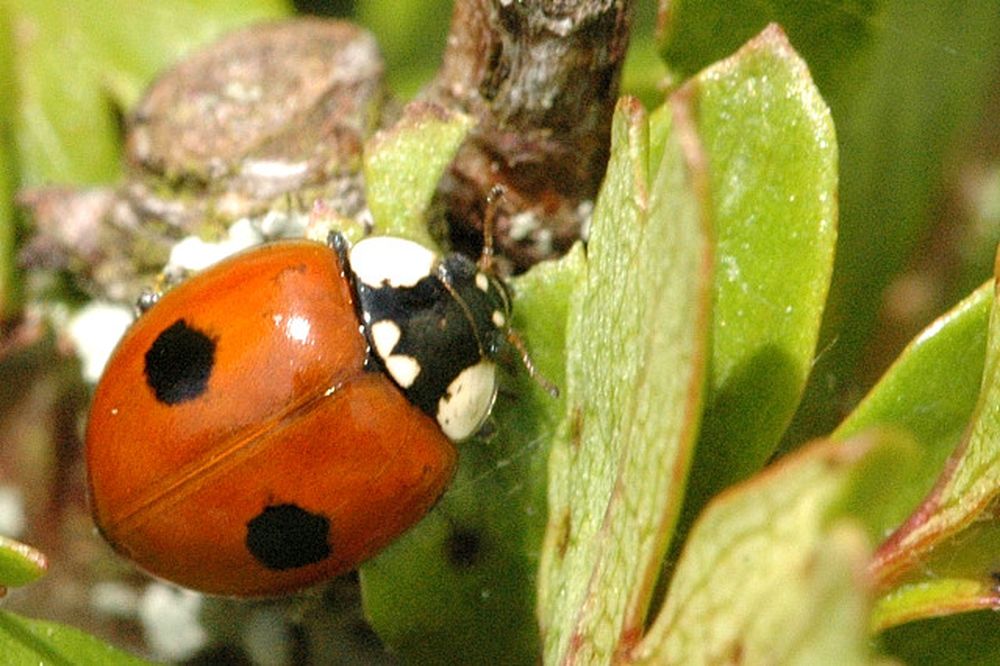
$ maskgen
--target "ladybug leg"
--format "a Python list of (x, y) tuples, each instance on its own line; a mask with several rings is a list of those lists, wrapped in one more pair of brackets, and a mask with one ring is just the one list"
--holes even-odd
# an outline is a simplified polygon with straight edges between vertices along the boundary
[(498, 426), (495, 418), (492, 413), (484, 421), (474, 436), (475, 438), (486, 442), (490, 441), (496, 437), (498, 430)]
[(140, 316), (146, 312), (158, 302), (161, 296), (161, 292), (155, 289), (147, 287), (142, 290), (134, 305), (137, 315)]
[(349, 251), (350, 245), (346, 238), (340, 231), (335, 230), (328, 233), (327, 240), (327, 245), (337, 253), (342, 269), (346, 275), (350, 275)]

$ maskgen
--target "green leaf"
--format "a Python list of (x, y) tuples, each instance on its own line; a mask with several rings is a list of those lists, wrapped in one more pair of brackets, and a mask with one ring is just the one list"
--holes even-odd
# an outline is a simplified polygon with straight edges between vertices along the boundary
[(393, 127), (377, 133), (365, 143), (363, 168), (367, 200), (379, 233), (405, 237), (433, 246), (434, 242), (427, 228), (427, 207), (442, 175), (473, 125), (472, 117), (420, 101), (407, 106), (401, 119)]
[(51, 182), (92, 183), (111, 181), (120, 171), (120, 138), (113, 108), (130, 109), (153, 75), (191, 49), (247, 22), (285, 15), (289, 6), (280, 0), (254, 0), (246, 2), (174, 0), (167, 2), (121, 4), (115, 0), (95, 0), (75, 4), (71, 12), (59, 0), (10, 0), (4, 5), (11, 13), (15, 46), (15, 63), (19, 109), (17, 130), (23, 185), (37, 185)]
[(983, 607), (1000, 608), (1000, 593), (997, 589), (997, 550), (1000, 546), (1000, 525), (996, 517), (996, 500), (1000, 492), (1000, 308), (996, 308), (994, 292), (980, 395), (969, 427), (931, 491), (905, 522), (879, 548), (871, 568), (884, 594), (875, 619), (877, 629), (917, 618)]
[[(879, 21), (873, 25), (871, 45), (850, 68), (841, 68), (835, 81), (819, 81), (836, 121), (841, 145), (841, 235), (825, 330), (837, 340), (814, 371), (815, 385), (801, 422), (818, 424), (811, 432), (826, 432), (837, 418), (823, 422), (821, 417), (843, 404), (829, 398), (830, 372), (844, 378), (857, 363), (870, 338), (885, 286), (904, 269), (916, 244), (927, 235), (929, 225), (940, 211), (938, 196), (951, 154), (965, 138), (966, 131), (983, 111), (1000, 52), (1000, 13), (994, 4), (965, 0), (954, 3), (915, 3), (903, 0), (881, 3)], [(928, 98), (940, 99), (940, 103), (926, 104)]]
[(612, 125), (612, 151), (607, 176), (595, 206), (585, 280), (574, 293), (568, 330), (567, 413), (550, 457), (549, 522), (539, 580), (539, 604), (546, 663), (609, 661), (627, 638), (641, 631), (662, 558), (677, 515), (698, 422), (706, 353), (711, 257), (705, 216), (708, 192), (704, 163), (685, 97), (676, 98), (670, 105), (672, 127), (656, 163), (648, 162), (648, 124), (640, 104), (627, 98), (620, 102)]
[(117, 650), (78, 630), (54, 623), (24, 618), (0, 610), (0, 650), (5, 664), (35, 664), (49, 666), (136, 666), (150, 663)]
[(987, 328), (993, 296), (993, 286), (992, 282), (984, 285), (931, 324), (910, 343), (876, 385), (834, 432), (832, 438), (844, 440), (872, 427), (895, 427), (910, 433), (919, 446), (921, 454), (913, 466), (915, 476), (902, 484), (884, 506), (885, 518), (879, 528), (883, 534), (899, 526), (934, 485), (945, 463), (965, 432), (978, 398), (986, 347)]
[(663, 3), (665, 28), (663, 51), (669, 65), (682, 74), (692, 73), (731, 51), (769, 22), (779, 22), (808, 65), (834, 116), (842, 155), (840, 194), (840, 238), (823, 337), (832, 344), (819, 359), (800, 411), (786, 440), (788, 447), (830, 431), (838, 422), (845, 400), (857, 389), (858, 360), (870, 337), (885, 286), (903, 269), (916, 243), (926, 237), (928, 225), (939, 211), (936, 198), (956, 147), (961, 146), (972, 123), (988, 112), (988, 95), (1000, 52), (1000, 15), (994, 3), (977, 0), (914, 3), (910, 0), (833, 0), (829, 2), (734, 0), (687, 0)]
[[(995, 590), (996, 584), (989, 579), (979, 580), (958, 577), (954, 578), (945, 576), (915, 583), (902, 585), (880, 598), (873, 611), (870, 623), (873, 631), (878, 632), (907, 623), (934, 617), (963, 613), (984, 609), (995, 609), (1000, 603), (1000, 594)], [(996, 544), (994, 539), (994, 554)]]
[(354, 13), (357, 21), (375, 34), (386, 61), (386, 77), (392, 90), (405, 99), (411, 99), (431, 80), (440, 64), (442, 52), (446, 42), (452, 10), (452, 3), (445, 3), (438, 0), (410, 0), (389, 5), (382, 0), (355, 0), (356, 9)]
[(733, 0), (725, 3), (709, 0), (686, 0), (667, 5), (661, 1), (663, 16), (661, 35), (661, 52), (671, 67), (681, 74), (691, 75), (710, 63), (725, 57), (772, 22), (779, 23), (809, 63), (814, 76), (823, 81), (868, 45), (872, 28), (869, 22), (885, 2), (878, 0), (837, 0), (820, 3), (804, 3), (799, 0), (772, 0), (765, 4), (751, 0)]
[(867, 535), (858, 520), (870, 530), (869, 516), (847, 513), (844, 507), (857, 506), (862, 498), (875, 502), (891, 495), (901, 475), (898, 460), (912, 446), (908, 440), (885, 432), (855, 438), (848, 442), (817, 442), (715, 499), (700, 516), (681, 555), (665, 604), (645, 638), (629, 655), (639, 663), (679, 663), (868, 664), (870, 590), (864, 573), (869, 552)]
[[(533, 664), (537, 660), (539, 642), (535, 614), (535, 575), (546, 515), (545, 481), (549, 442), (564, 410), (564, 403), (551, 397), (512, 358), (494, 409), (495, 433), (487, 440), (474, 440), (461, 445), (459, 470), (451, 488), (428, 517), (360, 571), (365, 609), (374, 629), (391, 649), (410, 663)], [(562, 386), (568, 296), (581, 279), (584, 258), (581, 246), (558, 261), (540, 264), (510, 283), (515, 295), (513, 324), (531, 349), (533, 361), (541, 374)]]
[(664, 83), (668, 77), (668, 69), (659, 54), (654, 34), (654, 27), (656, 20), (656, 8), (653, 2), (636, 3), (634, 10), (633, 23), (630, 33), (629, 44), (621, 75), (621, 93), (638, 97), (648, 109), (658, 107), (664, 100)]
[(14, 129), (16, 117), (17, 100), (14, 94), (16, 90), (13, 66), (13, 36), (10, 13), (7, 4), (0, 3), (0, 90), (7, 91), (0, 96), (0, 318), (5, 319), (12, 314), (14, 296), (13, 273), (14, 261), (15, 217), (13, 201), (18, 187), (16, 140)]
[(17, 587), (33, 582), (45, 574), (47, 567), (46, 557), (39, 551), (27, 545), (0, 535), (0, 588)]
[(1000, 617), (996, 612), (985, 611), (954, 616), (949, 616), (905, 624), (888, 631), (880, 637), (880, 645), (901, 663), (911, 666), (939, 666), (950, 664), (965, 666), (995, 666), (1000, 649)]
[(805, 66), (777, 27), (770, 27), (729, 58), (705, 70), (681, 89), (691, 97), (709, 166), (713, 223), (716, 240), (712, 341), (706, 407), (682, 522), (688, 526), (702, 506), (719, 490), (758, 471), (775, 450), (797, 406), (810, 371), (831, 275), (836, 237), (837, 205), (837, 152), (835, 132), (828, 111)]

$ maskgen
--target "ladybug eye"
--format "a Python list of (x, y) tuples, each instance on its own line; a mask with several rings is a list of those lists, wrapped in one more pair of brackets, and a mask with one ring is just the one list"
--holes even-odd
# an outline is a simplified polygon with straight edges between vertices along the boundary
[(189, 326), (184, 319), (180, 319), (160, 333), (146, 353), (144, 370), (148, 386), (153, 390), (159, 402), (169, 405), (173, 405), (196, 399), (205, 392), (214, 363), (216, 343), (201, 330)]

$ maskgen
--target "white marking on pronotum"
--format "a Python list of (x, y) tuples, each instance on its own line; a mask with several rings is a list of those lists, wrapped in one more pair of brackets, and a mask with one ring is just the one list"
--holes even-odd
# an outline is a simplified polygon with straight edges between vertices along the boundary
[(489, 281), (486, 275), (482, 273), (477, 273), (475, 277), (475, 284), (480, 290), (484, 292), (488, 292), (489, 288)]
[(415, 358), (406, 355), (396, 354), (384, 358), (384, 362), (387, 370), (398, 385), (405, 389), (410, 387), (415, 381), (421, 370), (419, 363)]
[(492, 362), (484, 360), (463, 370), (450, 384), (444, 396), (439, 400), (436, 418), (446, 436), (455, 441), (460, 441), (474, 435), (479, 429), (488, 415), (495, 399), (497, 387), (495, 366)]
[(491, 318), (494, 325), (498, 328), (504, 328), (506, 324), (506, 319), (503, 313), (498, 310), (494, 310)]
[(400, 238), (384, 236), (366, 238), (355, 244), (350, 250), (350, 262), (352, 270), (359, 281), (374, 288), (386, 286), (395, 287), (412, 287), (420, 280), (432, 274), (437, 257), (432, 251), (418, 243)]
[(381, 320), (371, 325), (370, 329), (372, 341), (377, 353), (381, 358), (386, 359), (391, 355), (393, 350), (401, 337), (401, 331), (398, 325), (394, 322), (390, 320)]

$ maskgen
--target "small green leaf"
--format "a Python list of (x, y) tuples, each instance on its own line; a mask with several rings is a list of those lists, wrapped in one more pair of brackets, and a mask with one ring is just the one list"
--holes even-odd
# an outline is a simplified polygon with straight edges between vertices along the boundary
[(17, 587), (33, 582), (45, 574), (47, 567), (47, 560), (41, 552), (27, 545), (0, 535), (0, 588)]
[[(961, 608), (1000, 607), (1000, 595), (997, 591), (997, 550), (1000, 546), (1000, 531), (995, 508), (1000, 489), (1000, 308), (996, 307), (997, 295), (993, 293), (981, 389), (970, 425), (931, 491), (905, 522), (879, 547), (872, 568), (880, 587), (886, 594), (879, 606), (878, 627), (890, 626), (919, 617), (938, 615)], [(948, 598), (948, 591), (958, 596)]]
[(76, 629), (50, 622), (28, 619), (0, 610), (0, 654), (5, 664), (35, 664), (47, 666), (139, 666), (150, 663), (115, 649)]
[[(410, 663), (531, 664), (537, 660), (539, 638), (535, 616), (535, 575), (546, 515), (545, 481), (549, 442), (564, 410), (564, 403), (549, 395), (511, 357), (494, 410), (495, 433), (487, 440), (472, 440), (461, 445), (459, 470), (451, 487), (433, 513), (374, 560), (361, 567), (365, 610), (376, 632), (391, 649)], [(581, 245), (559, 261), (543, 263), (510, 282), (514, 292), (514, 326), (530, 348), (534, 364), (546, 378), (562, 386), (567, 309), (573, 287), (581, 281), (584, 259)]]
[(903, 429), (915, 438), (921, 453), (914, 466), (915, 477), (901, 485), (884, 506), (886, 513), (880, 529), (883, 534), (899, 526), (934, 485), (948, 457), (956, 447), (967, 427), (978, 397), (986, 348), (987, 328), (993, 296), (993, 285), (991, 280), (932, 323), (910, 343), (876, 385), (834, 432), (832, 438), (844, 440), (872, 427), (891, 427)]
[(474, 123), (471, 117), (427, 103), (415, 102), (407, 106), (401, 119), (391, 128), (378, 132), (365, 143), (363, 168), (367, 199), (378, 233), (405, 237), (433, 246), (434, 242), (427, 228), (427, 207), (444, 171), (448, 166)]
[(642, 642), (629, 654), (639, 663), (711, 664), (716, 663), (829, 664), (868, 664), (870, 590), (864, 573), (870, 551), (865, 531), (858, 522), (868, 523), (867, 517), (844, 513), (844, 507), (857, 505), (856, 489), (863, 488), (871, 502), (891, 495), (900, 477), (898, 459), (912, 448), (910, 441), (883, 431), (844, 442), (817, 442), (713, 500), (699, 518), (685, 545), (662, 610)]
[(812, 365), (833, 264), (837, 214), (837, 140), (829, 112), (803, 63), (776, 26), (771, 26), (728, 59), (705, 70), (684, 86), (697, 110), (698, 131), (707, 152), (716, 249), (711, 360), (702, 433), (697, 446), (683, 523), (689, 525), (705, 502), (723, 488), (754, 473), (771, 457), (796, 409)]
[(250, 21), (276, 17), (287, 13), (288, 5), (280, 0), (255, 0), (248, 2), (174, 0), (167, 2), (121, 4), (115, 0), (92, 0), (74, 5), (71, 12), (60, 0), (11, 0), (3, 5), (10, 12), (15, 42), (15, 64), (19, 109), (17, 133), (24, 185), (37, 185), (51, 182), (93, 183), (110, 181), (120, 170), (120, 137), (113, 109), (129, 109), (154, 74), (194, 47)]
[(604, 186), (596, 202), (588, 251), (587, 277), (574, 294), (568, 331), (567, 388), (568, 411), (550, 456), (549, 522), (540, 574), (540, 608), (546, 663), (609, 661), (629, 638), (641, 632), (658, 572), (677, 515), (698, 422), (706, 354), (711, 256), (705, 216), (708, 192), (704, 161), (685, 97), (677, 97), (670, 105), (672, 129), (661, 149), (659, 163), (648, 163), (648, 124), (640, 104), (627, 98), (620, 102), (612, 125), (612, 153)]
[(902, 624), (924, 619), (984, 609), (995, 609), (1000, 603), (1000, 593), (996, 589), (996, 584), (989, 579), (977, 580), (944, 577), (924, 580), (917, 583), (902, 585), (879, 599), (872, 613), (871, 624), (872, 631), (879, 632)]

